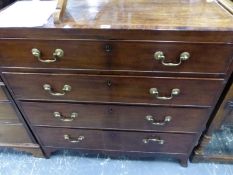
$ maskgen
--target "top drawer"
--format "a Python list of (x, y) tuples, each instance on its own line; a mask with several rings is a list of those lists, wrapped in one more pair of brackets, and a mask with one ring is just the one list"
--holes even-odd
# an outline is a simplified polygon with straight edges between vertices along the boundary
[[(55, 41), (49, 40), (27, 40), (5, 39), (0, 41), (0, 57), (1, 59), (0, 66), (5, 67), (22, 67), (45, 68), (85, 69), (90, 70), (132, 71), (151, 72), (163, 72), (196, 73), (225, 73), (231, 60), (233, 52), (231, 47), (229, 45), (217, 44), (200, 44), (184, 43), (152, 42), (119, 41), (105, 41), (75, 40), (59, 40)], [(64, 56), (60, 51), (55, 49), (62, 49), (64, 52)], [(34, 50), (34, 56), (32, 52), (33, 47), (38, 50)], [(189, 54), (181, 54), (188, 51)], [(51, 63), (45, 63), (46, 60)]]

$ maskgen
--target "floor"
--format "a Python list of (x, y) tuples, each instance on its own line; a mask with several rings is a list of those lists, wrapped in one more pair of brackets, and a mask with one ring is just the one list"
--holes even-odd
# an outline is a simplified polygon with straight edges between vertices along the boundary
[(183, 168), (178, 164), (174, 162), (158, 161), (143, 161), (121, 160), (116, 160), (97, 158), (88, 158), (78, 155), (72, 156), (69, 151), (64, 151), (54, 154), (50, 159), (36, 158), (24, 153), (15, 152), (15, 151), (7, 149), (0, 149), (0, 175), (172, 175), (201, 175), (199, 174), (208, 175), (233, 175), (233, 165), (229, 165), (208, 163), (200, 163), (196, 164), (190, 163), (189, 164), (188, 168)]

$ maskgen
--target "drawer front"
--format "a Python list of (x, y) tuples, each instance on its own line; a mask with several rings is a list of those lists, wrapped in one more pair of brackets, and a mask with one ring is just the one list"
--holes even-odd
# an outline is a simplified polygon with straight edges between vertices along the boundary
[(195, 136), (186, 134), (172, 134), (154, 133), (132, 132), (109, 131), (89, 130), (72, 129), (52, 128), (47, 128), (39, 127), (35, 129), (39, 136), (43, 146), (47, 146), (69, 148), (73, 148), (95, 150), (108, 150), (133, 151), (153, 152), (170, 153), (183, 153), (188, 154), (195, 140)]
[(2, 81), (1, 83), (0, 81), (0, 102), (5, 102), (9, 101), (8, 98), (7, 98), (5, 93), (3, 89), (3, 86), (1, 86)]
[(209, 109), (176, 108), (151, 107), (133, 106), (111, 105), (74, 104), (56, 103), (42, 103), (24, 102), (20, 102), (21, 105), (26, 115), (28, 120), (32, 125), (37, 126), (53, 126), (79, 128), (106, 129), (131, 130), (146, 131), (163, 131), (170, 132), (193, 133), (199, 132), (204, 126), (208, 117)]
[[(71, 101), (102, 102), (125, 103), (148, 104), (182, 105), (190, 106), (191, 105), (211, 106), (223, 84), (223, 80), (213, 79), (173, 78), (174, 77), (168, 78), (157, 77), (153, 78), (143, 77), (128, 77), (124, 76), (120, 77), (114, 76), (71, 75), (39, 74), (31, 74), (3, 73), (13, 91), (17, 99), (44, 100)], [(166, 101), (163, 97), (168, 98)]]
[(0, 124), (0, 146), (1, 144), (1, 143), (8, 144), (12, 144), (17, 143), (15, 144), (24, 143), (30, 143), (32, 142), (29, 137), (25, 129), (22, 124), (13, 125), (5, 124)]
[(0, 102), (0, 124), (5, 123), (19, 123), (19, 120), (16, 113), (11, 104), (12, 103), (4, 102), (6, 103)]
[[(233, 51), (228, 45), (216, 44), (208, 44), (176, 43), (154, 42), (107, 41), (95, 41), (73, 40), (59, 40), (55, 41), (47, 40), (17, 40), (12, 39), (8, 40), (0, 40), (0, 55), (1, 61), (0, 65), (4, 67), (22, 67), (45, 68), (65, 68), (80, 69), (103, 70), (109, 70), (113, 71), (119, 70), (132, 71), (155, 72), (159, 72), (163, 71), (184, 73), (225, 73), (231, 61)], [(163, 62), (176, 64), (180, 62), (181, 53), (185, 52), (189, 52), (190, 56), (189, 60), (181, 61), (181, 65), (173, 66), (163, 65), (161, 60), (156, 60), (154, 54), (159, 51), (163, 52)], [(56, 57), (55, 63), (53, 54), (58, 48), (63, 50), (65, 55)], [(38, 60), (38, 52), (41, 60), (52, 60), (52, 63), (45, 63)], [(32, 49), (37, 47), (37, 56), (32, 56)]]

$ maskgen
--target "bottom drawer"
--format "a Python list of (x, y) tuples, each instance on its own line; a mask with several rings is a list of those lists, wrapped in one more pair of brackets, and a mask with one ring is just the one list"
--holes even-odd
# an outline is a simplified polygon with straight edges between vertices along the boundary
[(13, 125), (5, 124), (1, 124), (0, 127), (0, 146), (7, 144), (15, 144), (26, 143), (30, 143), (32, 142), (27, 133), (23, 125), (21, 124)]
[(43, 146), (57, 147), (66, 148), (89, 149), (90, 150), (111, 150), (145, 152), (173, 153), (180, 153), (189, 154), (192, 148), (195, 141), (196, 135), (182, 134), (174, 134), (156, 133), (134, 132), (111, 131), (93, 130), (72, 129), (56, 128), (49, 128), (37, 127), (35, 129), (38, 136), (39, 136)]

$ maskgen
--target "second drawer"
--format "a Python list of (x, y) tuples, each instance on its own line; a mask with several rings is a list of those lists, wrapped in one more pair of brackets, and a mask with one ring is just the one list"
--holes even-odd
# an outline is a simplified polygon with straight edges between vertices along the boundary
[(45, 126), (64, 127), (79, 128), (106, 129), (129, 130), (170, 132), (193, 133), (199, 132), (204, 126), (208, 117), (209, 109), (183, 108), (150, 107), (136, 106), (114, 105), (103, 105), (81, 104), (52, 103), (42, 103), (24, 102), (20, 102), (22, 108), (31, 124), (35, 126)]
[(43, 100), (68, 101), (91, 102), (118, 103), (131, 104), (160, 104), (172, 106), (203, 106), (208, 107), (212, 106), (218, 96), (219, 92), (224, 84), (223, 79), (186, 78), (168, 77), (145, 77), (123, 76), (93, 75), (60, 74), (14, 73), (3, 73), (12, 90), (17, 100)]

